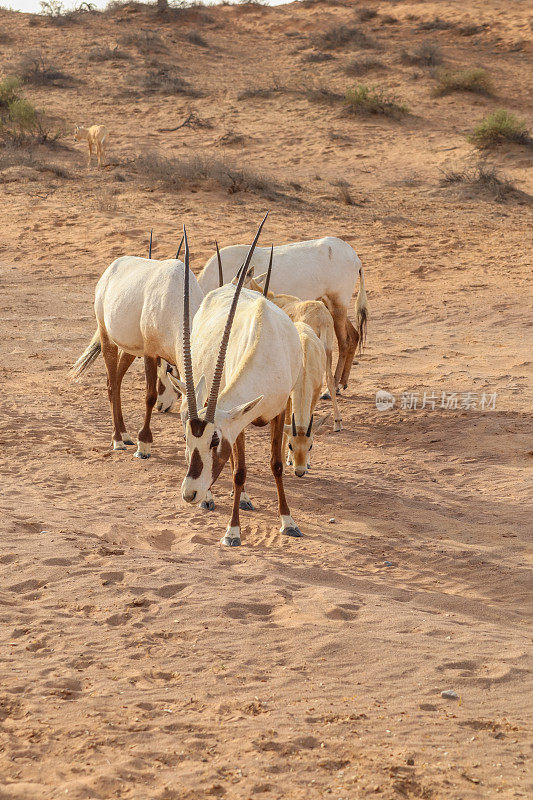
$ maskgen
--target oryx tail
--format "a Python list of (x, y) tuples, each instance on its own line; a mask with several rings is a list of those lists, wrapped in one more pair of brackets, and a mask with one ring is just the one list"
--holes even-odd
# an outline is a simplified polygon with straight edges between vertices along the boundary
[(97, 330), (93, 336), (90, 343), (82, 354), (75, 363), (71, 369), (71, 377), (75, 379), (79, 378), (92, 364), (97, 358), (101, 351), (101, 345), (99, 331)]
[(360, 280), (360, 285), (355, 304), (356, 324), (356, 329), (359, 337), (358, 342), (359, 351), (361, 352), (365, 344), (367, 332), (368, 308), (367, 297), (365, 287), (363, 267), (361, 265), (359, 274)]

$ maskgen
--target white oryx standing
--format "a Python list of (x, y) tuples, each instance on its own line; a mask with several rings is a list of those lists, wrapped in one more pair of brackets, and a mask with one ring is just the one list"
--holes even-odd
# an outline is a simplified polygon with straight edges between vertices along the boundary
[[(294, 323), (302, 322), (310, 327), (321, 341), (325, 354), (325, 368), (322, 373), (326, 380), (329, 396), (332, 401), (334, 413), (334, 431), (342, 431), (342, 423), (335, 390), (334, 378), (332, 371), (332, 359), (334, 340), (334, 324), (330, 313), (322, 301), (301, 301), (296, 297), (285, 294), (273, 294), (265, 283), (265, 292), (269, 300), (284, 310)], [(249, 288), (263, 293), (263, 287), (251, 277), (249, 281)]]
[[(356, 348), (364, 344), (368, 311), (363, 272), (360, 259), (348, 243), (335, 237), (324, 238), (276, 246), (274, 250), (275, 271), (273, 275), (271, 288), (274, 293), (286, 293), (297, 297), (302, 300), (323, 300), (332, 316), (339, 349), (339, 358), (334, 375), (336, 387), (346, 388)], [(221, 252), (224, 280), (230, 280), (244, 259), (247, 247), (242, 245), (224, 247)], [(198, 277), (199, 285), (206, 294), (217, 286), (217, 254), (211, 257)], [(267, 269), (270, 248), (257, 248), (252, 262), (256, 276)], [(356, 327), (349, 320), (347, 314), (358, 276), (360, 280), (359, 289), (355, 305)]]
[[(146, 380), (146, 408), (144, 424), (138, 435), (137, 458), (148, 458), (151, 453), (152, 434), (150, 428), (152, 410), (157, 398), (157, 361), (159, 357), (176, 366), (182, 372), (183, 364), (181, 344), (183, 323), (184, 264), (176, 259), (158, 260), (126, 256), (117, 259), (108, 267), (98, 282), (95, 291), (95, 311), (98, 327), (89, 345), (74, 365), (72, 371), (74, 377), (80, 376), (102, 352), (106, 366), (108, 393), (112, 411), (113, 425), (112, 445), (114, 450), (125, 450), (127, 444), (135, 444), (127, 431), (122, 414), (120, 393), (122, 380), (127, 370), (136, 357), (144, 357)], [(203, 293), (193, 275), (190, 281), (190, 310), (193, 316), (203, 300)]]
[[(225, 285), (207, 294), (195, 316), (191, 335), (188, 325), (188, 274), (186, 270), (184, 301), (183, 353), (187, 416), (185, 429), (188, 470), (182, 484), (182, 498), (190, 503), (204, 501), (228, 459), (232, 461), (234, 494), (231, 520), (221, 541), (228, 546), (238, 546), (241, 542), (239, 503), (246, 476), (244, 430), (251, 423), (261, 426), (271, 423), (271, 468), (276, 482), (282, 533), (297, 537), (302, 535), (291, 516), (284, 492), (282, 446), (285, 413), (288, 397), (298, 377), (301, 365), (301, 347), (297, 330), (287, 315), (258, 293), (241, 288), (258, 238), (265, 220), (265, 215), (241, 268), (237, 286)], [(195, 389), (193, 373), (201, 377)], [(188, 264), (188, 244), (184, 261)]]
[(322, 428), (329, 414), (318, 421), (314, 420), (314, 410), (319, 397), (326, 365), (326, 353), (322, 343), (312, 328), (304, 322), (296, 321), (295, 326), (299, 335), (302, 348), (302, 367), (297, 381), (291, 392), (287, 406), (285, 418), (284, 439), (288, 447), (287, 464), (294, 466), (295, 476), (303, 477), (310, 467), (310, 452), (313, 446), (314, 435)]

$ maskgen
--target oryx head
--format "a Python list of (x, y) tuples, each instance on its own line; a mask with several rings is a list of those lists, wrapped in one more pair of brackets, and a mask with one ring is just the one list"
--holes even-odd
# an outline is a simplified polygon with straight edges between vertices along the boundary
[(264, 396), (257, 397), (228, 411), (217, 409), (217, 402), (231, 329), (243, 283), (258, 239), (267, 214), (260, 225), (245, 261), (238, 274), (238, 280), (223, 334), (210, 392), (207, 398), (206, 381), (203, 375), (195, 388), (193, 377), (190, 334), (189, 303), (189, 253), (187, 237), (185, 232), (185, 260), (183, 338), (184, 387), (186, 398), (186, 417), (184, 421), (188, 470), (182, 484), (182, 497), (187, 502), (202, 502), (211, 486), (216, 480), (231, 453), (236, 436), (255, 416), (253, 410)]
[(330, 415), (328, 414), (320, 420), (315, 420), (312, 414), (307, 428), (296, 424), (294, 412), (293, 412), (290, 425), (285, 425), (285, 432), (288, 437), (289, 458), (287, 462), (293, 465), (295, 475), (302, 478), (310, 468), (310, 451), (312, 451), (314, 435), (320, 431)]
[(74, 129), (74, 138), (76, 141), (80, 141), (81, 137), (82, 138), (80, 134), (80, 126), (78, 125), (76, 125)]

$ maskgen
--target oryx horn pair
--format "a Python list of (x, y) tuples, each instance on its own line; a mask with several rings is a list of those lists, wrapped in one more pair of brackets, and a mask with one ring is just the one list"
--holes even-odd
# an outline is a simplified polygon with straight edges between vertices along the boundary
[[(267, 275), (263, 292), (263, 296), (267, 297), (270, 280), (271, 273), (272, 269), (273, 257), (273, 243), (271, 249), (269, 264)], [(215, 242), (217, 255), (218, 267), (219, 284), (219, 288), (223, 286), (224, 283), (223, 278), (223, 274), (221, 257), (218, 245), (218, 242)], [(236, 276), (240, 276), (241, 267)]]
[[(149, 249), (148, 258), (151, 259), (152, 255), (152, 246), (153, 230), (152, 228), (150, 232)], [(182, 236), (175, 258), (178, 259), (184, 240), (184, 237)]]
[[(238, 273), (238, 280), (224, 330), (207, 405), (205, 418), (207, 422), (213, 423), (227, 349), (232, 326), (239, 298), (247, 271), (260, 234), (267, 217), (268, 211), (260, 224), (245, 261)], [(189, 308), (189, 251), (186, 231), (184, 226), (185, 254), (184, 295), (183, 318), (183, 357), (189, 420), (198, 419), (198, 414), (193, 376), (191, 350)], [(219, 255), (219, 277), (221, 274), (221, 264)]]
[[(293, 412), (292, 417), (292, 433), (293, 437), (297, 437), (297, 431), (296, 429), (295, 416)], [(313, 417), (314, 415), (312, 413), (310, 420), (308, 428), (306, 432), (306, 437), (310, 437), (313, 424)]]

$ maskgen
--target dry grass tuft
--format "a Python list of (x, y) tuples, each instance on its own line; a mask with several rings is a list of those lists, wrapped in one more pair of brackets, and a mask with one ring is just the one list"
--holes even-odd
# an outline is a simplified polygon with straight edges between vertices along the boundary
[(150, 56), (154, 53), (165, 51), (167, 48), (162, 38), (159, 34), (152, 31), (142, 31), (140, 32), (130, 32), (122, 35), (119, 40), (120, 44), (127, 46), (134, 46), (142, 54)]
[(366, 74), (371, 71), (387, 69), (387, 66), (379, 59), (372, 57), (360, 59), (354, 59), (347, 64), (344, 69), (345, 74), (352, 77), (358, 77)]
[(112, 48), (107, 46), (94, 47), (90, 50), (88, 56), (88, 60), (94, 62), (117, 61), (130, 59), (130, 55), (126, 52), (119, 49), (118, 45)]
[(492, 80), (487, 71), (481, 68), (471, 68), (462, 70), (439, 70), (436, 74), (436, 79), (437, 83), (435, 91), (436, 95), (445, 95), (457, 91), (466, 91), (489, 96), (494, 94), (494, 88)]
[(475, 127), (473, 134), (469, 137), (469, 141), (480, 149), (493, 147), (499, 144), (508, 142), (528, 145), (531, 146), (533, 142), (525, 121), (520, 119), (513, 114), (503, 109), (499, 109), (490, 114)]
[(185, 34), (185, 39), (190, 43), (200, 47), (207, 48), (209, 47), (207, 40), (202, 37), (200, 33), (196, 30), (191, 30)]
[(449, 167), (442, 170), (441, 186), (461, 185), (469, 190), (475, 195), (485, 195), (498, 202), (502, 202), (508, 199), (530, 203), (532, 199), (530, 195), (520, 191), (507, 176), (501, 174), (495, 166), (487, 165), (485, 161), (481, 161), (472, 167), (458, 168)]
[(156, 70), (150, 70), (142, 76), (140, 81), (142, 89), (146, 92), (170, 95), (179, 95), (193, 97), (198, 97), (202, 96), (200, 92), (196, 91), (189, 83), (180, 76), (175, 73), (171, 67), (162, 66)]
[(346, 113), (353, 114), (378, 114), (393, 117), (398, 117), (409, 112), (406, 104), (400, 101), (394, 96), (385, 94), (384, 90), (377, 87), (372, 88), (362, 84), (350, 89), (346, 92), (345, 99)]
[(361, 48), (372, 49), (378, 49), (379, 45), (376, 40), (369, 38), (359, 27), (340, 25), (332, 28), (322, 33), (316, 34), (312, 39), (313, 43), (318, 49), (327, 50), (332, 50), (341, 48), (347, 46), (357, 46)]
[(315, 51), (310, 53), (303, 56), (302, 61), (308, 63), (320, 63), (330, 61), (335, 58), (332, 54), (319, 51)]
[(425, 41), (420, 44), (410, 51), (403, 50), (400, 57), (403, 63), (411, 65), (430, 66), (436, 66), (442, 63), (443, 59), (441, 49), (439, 45), (430, 41)]
[(378, 14), (377, 10), (367, 7), (363, 7), (358, 10), (357, 15), (358, 20), (362, 22), (370, 20), (376, 18)]
[(238, 166), (227, 160), (208, 156), (195, 155), (187, 158), (166, 157), (156, 151), (136, 157), (136, 165), (139, 173), (162, 183), (169, 188), (178, 191), (186, 188), (202, 186), (217, 186), (232, 194), (243, 192), (252, 192), (273, 200), (280, 197), (280, 184), (275, 180), (254, 171)]
[(448, 30), (456, 27), (454, 22), (435, 17), (431, 20), (422, 21), (417, 27), (417, 30), (425, 31), (432, 30)]

